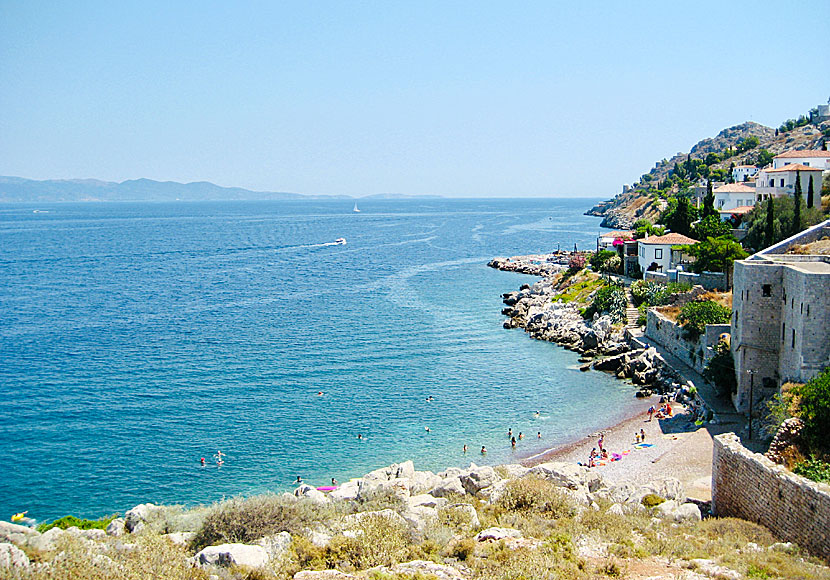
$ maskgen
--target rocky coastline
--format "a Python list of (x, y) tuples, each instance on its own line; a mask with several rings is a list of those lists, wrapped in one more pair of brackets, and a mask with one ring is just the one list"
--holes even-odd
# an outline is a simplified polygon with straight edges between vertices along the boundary
[(654, 348), (641, 348), (627, 334), (624, 326), (612, 323), (610, 316), (596, 314), (590, 319), (585, 320), (579, 310), (584, 304), (557, 300), (560, 294), (550, 277), (567, 268), (560, 263), (543, 267), (544, 260), (527, 261), (524, 257), (493, 259), (488, 265), (493, 268), (545, 277), (535, 283), (522, 285), (520, 290), (502, 295), (505, 307), (501, 312), (508, 318), (504, 323), (505, 329), (522, 328), (533, 339), (549, 341), (581, 354), (582, 371), (597, 370), (614, 374), (618, 379), (629, 379), (638, 387), (637, 396), (645, 397), (654, 393), (672, 396), (683, 402), (692, 398), (689, 386)]

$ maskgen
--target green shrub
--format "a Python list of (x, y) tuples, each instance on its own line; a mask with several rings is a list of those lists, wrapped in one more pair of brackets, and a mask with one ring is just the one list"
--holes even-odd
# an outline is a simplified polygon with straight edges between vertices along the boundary
[(503, 510), (523, 512), (533, 512), (554, 519), (570, 515), (573, 510), (573, 506), (566, 496), (561, 492), (553, 482), (539, 477), (526, 476), (508, 481), (502, 494), (497, 503)]
[(727, 394), (736, 392), (737, 388), (737, 383), (735, 373), (734, 360), (730, 346), (726, 341), (719, 341), (714, 348), (715, 353), (706, 366), (703, 375), (705, 379), (716, 386), (719, 394), (723, 396)]
[(731, 318), (731, 309), (725, 307), (711, 300), (686, 303), (681, 309), (678, 320), (683, 326), (686, 337), (695, 340), (705, 331), (705, 324), (724, 324), (729, 322)]
[(594, 253), (589, 260), (589, 263), (592, 269), (596, 272), (602, 271), (602, 268), (606, 261), (613, 257), (617, 257), (617, 253), (613, 251), (605, 250), (601, 250)]
[(648, 494), (641, 499), (641, 504), (647, 508), (652, 508), (665, 502), (665, 498), (662, 497), (655, 494)]
[(830, 463), (826, 462), (814, 457), (798, 464), (793, 468), (793, 472), (814, 481), (819, 482), (830, 483)]
[(249, 543), (265, 536), (287, 531), (293, 534), (299, 534), (316, 523), (335, 516), (338, 507), (313, 505), (308, 502), (272, 495), (261, 495), (246, 499), (236, 498), (216, 505), (208, 514), (192, 541), (192, 549), (198, 550), (210, 545), (225, 543)]
[(82, 530), (95, 529), (106, 529), (107, 525), (118, 516), (118, 514), (109, 515), (96, 520), (83, 519), (70, 515), (65, 516), (48, 523), (45, 522), (38, 525), (36, 529), (41, 533), (53, 528), (67, 529), (71, 527), (76, 527)]
[(799, 415), (804, 423), (803, 436), (813, 452), (819, 453), (830, 452), (830, 440), (827, 436), (830, 431), (830, 366), (803, 385), (794, 387), (793, 392), (799, 399)]

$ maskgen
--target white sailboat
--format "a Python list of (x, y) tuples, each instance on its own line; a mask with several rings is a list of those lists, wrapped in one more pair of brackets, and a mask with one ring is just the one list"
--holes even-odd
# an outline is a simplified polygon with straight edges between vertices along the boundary
[(358, 207), (357, 203), (355, 201), (354, 209), (353, 207), (353, 212), (358, 213), (361, 211)]

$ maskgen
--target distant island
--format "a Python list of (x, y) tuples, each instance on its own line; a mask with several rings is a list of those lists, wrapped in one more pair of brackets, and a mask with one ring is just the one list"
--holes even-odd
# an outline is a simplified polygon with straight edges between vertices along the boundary
[[(120, 182), (112, 182), (93, 179), (35, 180), (17, 177), (0, 176), (0, 203), (93, 202), (137, 202), (142, 201), (165, 202), (181, 201), (190, 202), (196, 201), (271, 200), (326, 199), (357, 199), (353, 196), (341, 195), (307, 195), (298, 193), (254, 191), (236, 187), (224, 187), (205, 181), (186, 183), (153, 180), (144, 178)], [(389, 193), (359, 197), (366, 199), (440, 198), (436, 195), (419, 196)]]

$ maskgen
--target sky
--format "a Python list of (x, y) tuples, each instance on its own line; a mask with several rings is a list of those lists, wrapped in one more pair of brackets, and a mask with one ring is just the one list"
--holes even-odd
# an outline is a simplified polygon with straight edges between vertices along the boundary
[(199, 180), (263, 191), (362, 196), (383, 193), (461, 197), (610, 197), (664, 159), (725, 128), (750, 120), (775, 127), (788, 118), (796, 117), (830, 98), (830, 3), (826, 1), (564, 2), (414, 1), (343, 2), (85, 1), (0, 0), (0, 174), (37, 179), (95, 178), (112, 181), (140, 178), (186, 182)]

